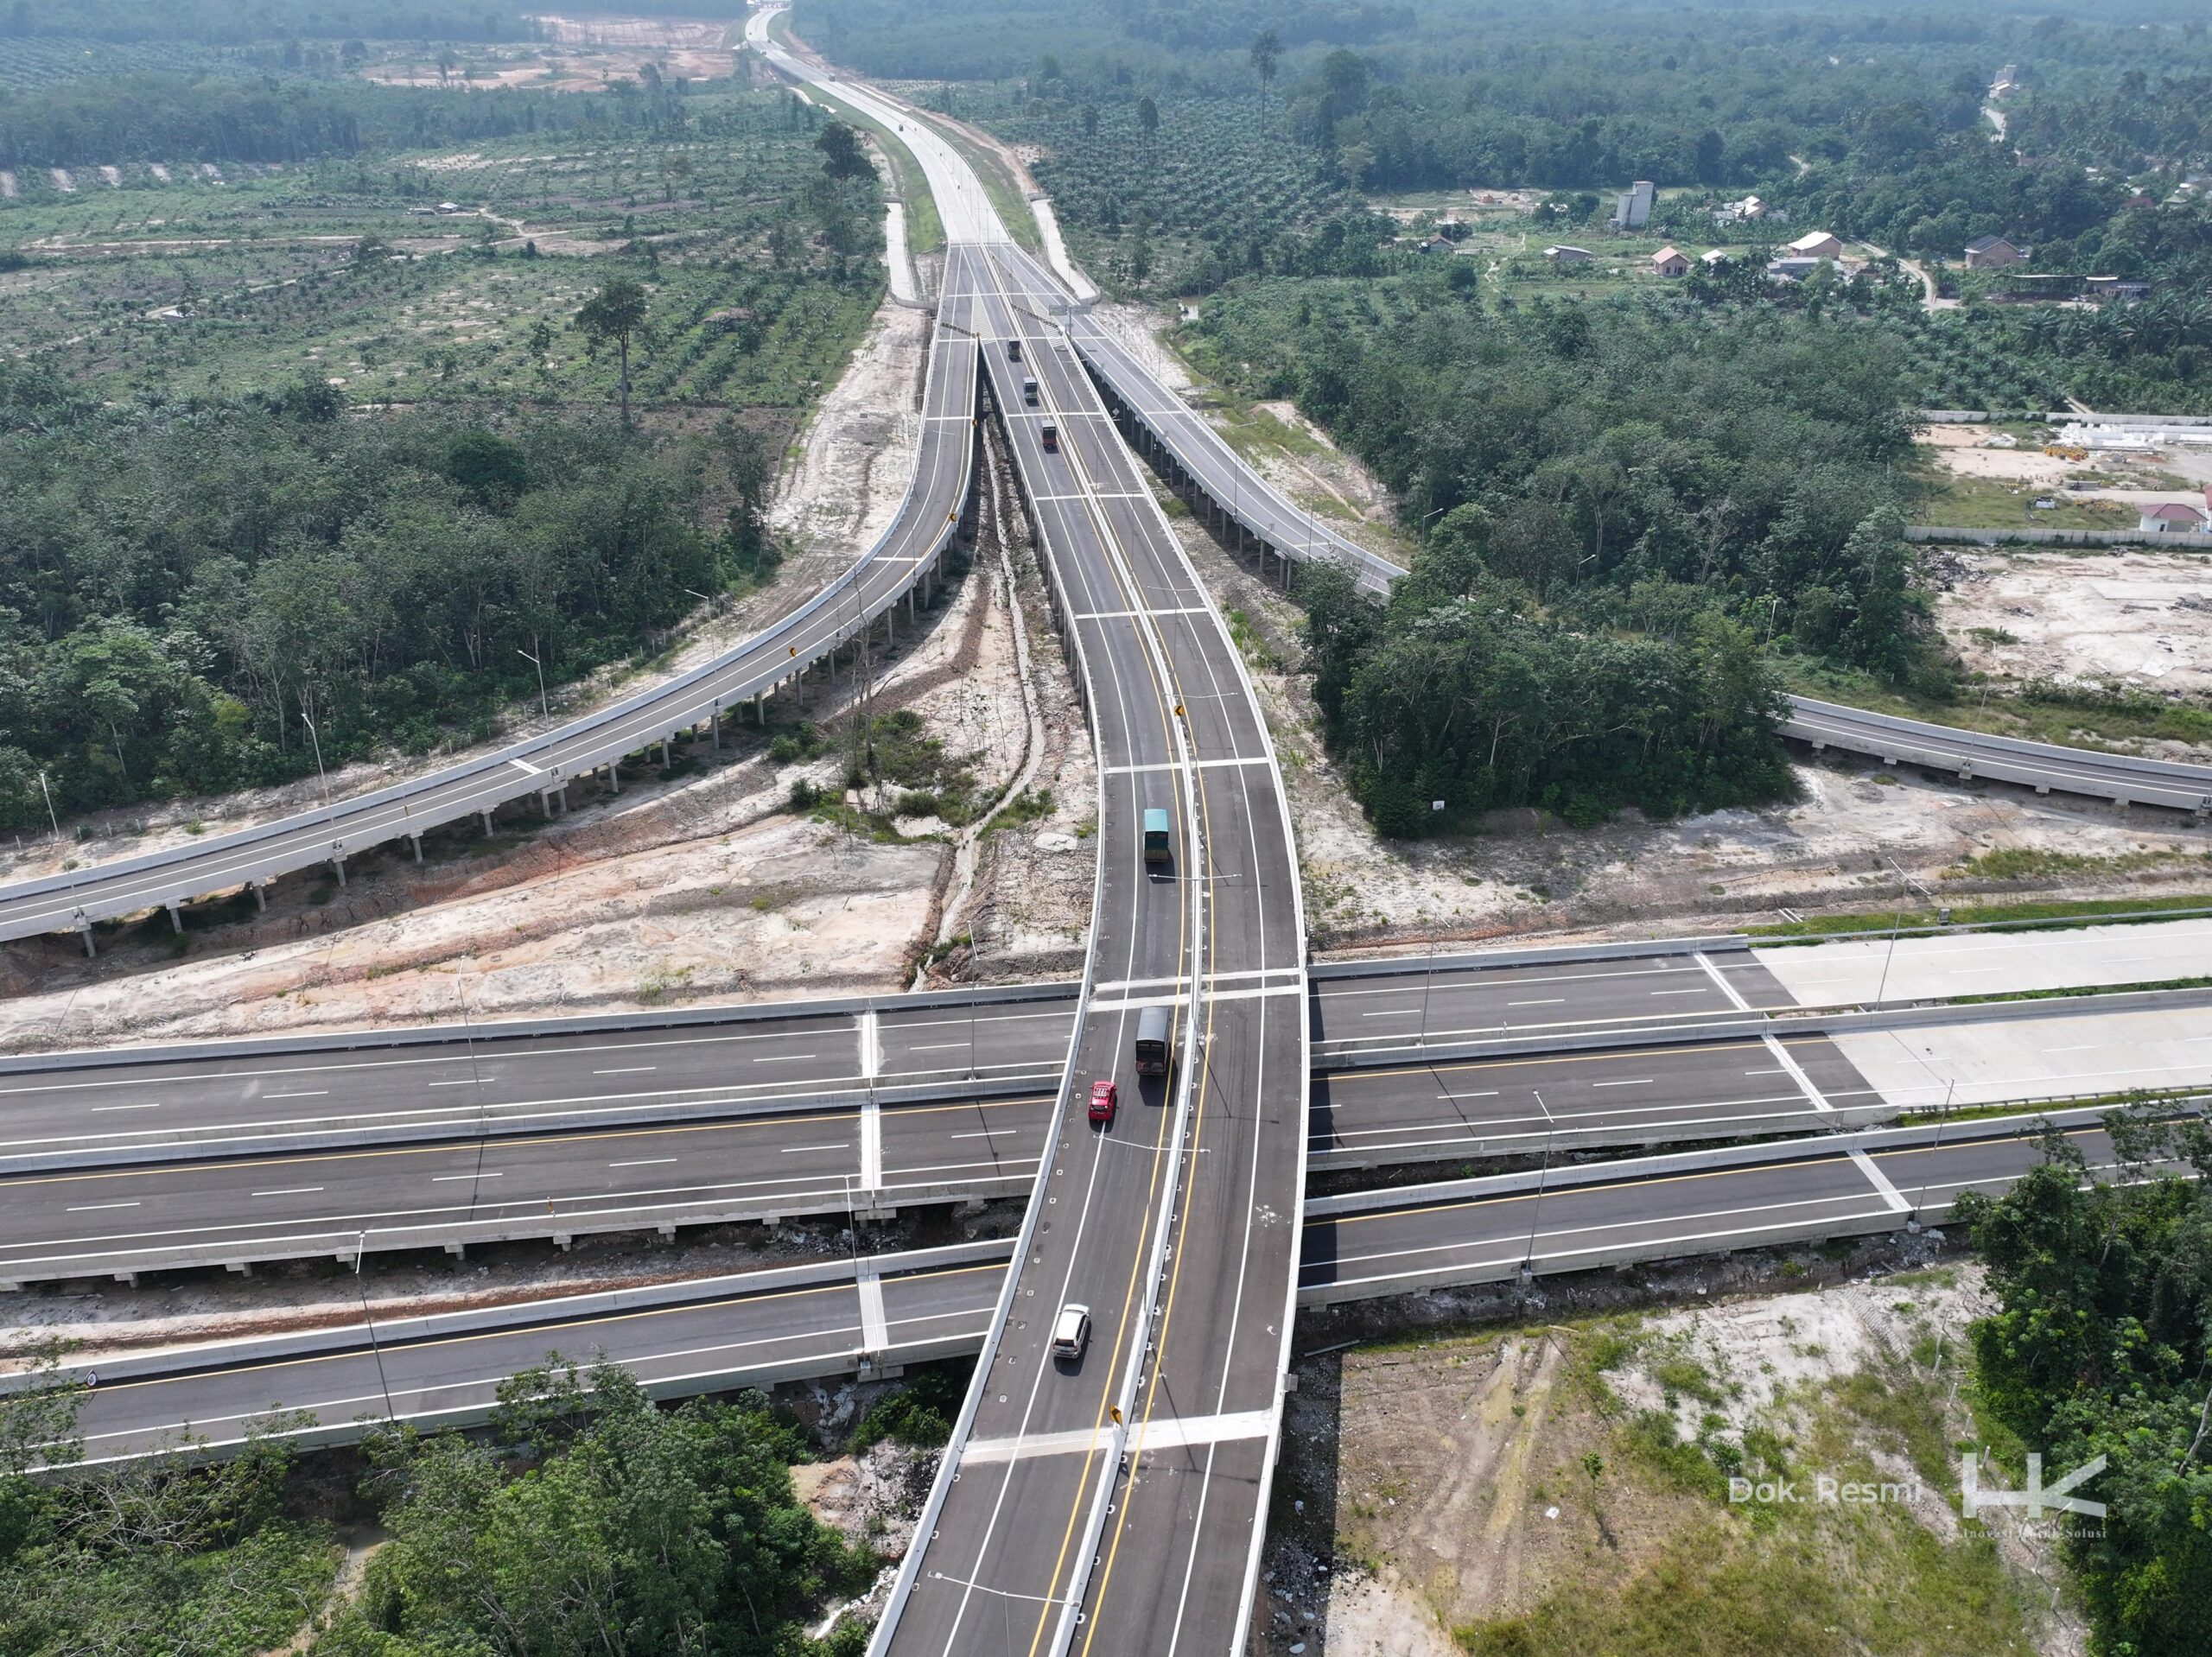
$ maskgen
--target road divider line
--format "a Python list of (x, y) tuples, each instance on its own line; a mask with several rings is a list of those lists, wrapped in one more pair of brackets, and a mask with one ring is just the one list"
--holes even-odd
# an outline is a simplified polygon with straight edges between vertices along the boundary
[(872, 1355), (886, 1351), (890, 1344), (887, 1319), (881, 1279), (874, 1272), (864, 1272), (856, 1278), (861, 1322), (861, 1341), (863, 1352)]
[(1777, 1059), (1781, 1069), (1791, 1076), (1793, 1080), (1815, 1109), (1821, 1112), (1831, 1112), (1834, 1108), (1781, 1043), (1771, 1033), (1762, 1035), (1761, 1040)]
[[(1271, 1429), (1273, 1411), (1263, 1409), (1198, 1417), (1156, 1419), (1147, 1422), (1141, 1441), (1142, 1456), (1161, 1451), (1267, 1437)], [(1090, 1428), (1082, 1428), (1005, 1438), (971, 1440), (962, 1454), (963, 1465), (1007, 1462), (1045, 1456), (1090, 1453), (1096, 1448), (1097, 1436)]]
[(1728, 980), (1714, 962), (1703, 951), (1694, 952), (1693, 957), (1699, 967), (1712, 981), (1735, 1009), (1745, 1012), (1753, 1011), (1751, 1005)]
[(1892, 1211), (1903, 1213), (1910, 1211), (1911, 1206), (1886, 1176), (1875, 1164), (1864, 1149), (1854, 1147), (1850, 1153), (1851, 1159), (1866, 1176)]
[(860, 1115), (860, 1184), (862, 1191), (874, 1191), (883, 1184), (883, 1155), (881, 1106), (871, 1100), (862, 1105)]

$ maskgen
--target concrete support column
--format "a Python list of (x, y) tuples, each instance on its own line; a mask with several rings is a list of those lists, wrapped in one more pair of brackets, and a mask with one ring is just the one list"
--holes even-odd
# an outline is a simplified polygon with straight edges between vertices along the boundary
[(709, 725), (713, 748), (718, 752), (721, 748), (721, 711), (718, 705), (715, 709), (709, 721)]
[[(257, 880), (250, 884), (257, 900), (257, 912), (266, 913), (265, 891), (267, 884), (266, 880)], [(417, 836), (416, 844), (417, 860), (420, 861), (420, 841)]]
[(553, 809), (551, 801), (553, 790), (540, 790), (541, 816), (549, 820), (553, 816)]
[(620, 777), (620, 758), (607, 763), (607, 771), (612, 792), (618, 796), (621, 790)]
[(488, 838), (494, 833), (493, 813), (489, 808), (481, 808), (480, 811), (485, 835)]
[(340, 887), (343, 888), (347, 885), (343, 856), (334, 856), (331, 860)]
[(418, 833), (410, 835), (414, 861), (419, 865), (423, 861), (422, 835)]
[(754, 721), (757, 727), (765, 723), (764, 702), (764, 693), (756, 693), (753, 699)]
[(661, 764), (664, 770), (670, 767), (672, 763), (671, 741), (668, 737), (660, 738)]
[(97, 950), (91, 923), (86, 920), (80, 923), (80, 930), (86, 955), (89, 958), (97, 959)]
[(173, 932), (181, 935), (184, 930), (181, 924), (181, 905), (177, 900), (171, 900), (166, 905), (167, 911), (172, 924)]

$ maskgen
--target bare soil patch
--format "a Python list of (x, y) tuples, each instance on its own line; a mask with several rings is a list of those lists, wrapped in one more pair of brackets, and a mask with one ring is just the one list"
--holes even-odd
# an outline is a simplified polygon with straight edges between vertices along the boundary
[(1968, 668), (1994, 676), (2097, 683), (2118, 681), (2145, 690), (2201, 696), (2212, 691), (2212, 555), (2132, 549), (2084, 551), (2002, 549), (1958, 555), (1961, 573), (1938, 598), (1936, 619), (1946, 638)]
[[(1440, 1657), (1460, 1648), (1453, 1632), (1523, 1616), (1560, 1596), (1610, 1598), (1647, 1573), (1677, 1569), (1682, 1537), (1704, 1533), (1721, 1547), (1757, 1546), (1756, 1529), (1713, 1493), (1717, 1481), (1671, 1480), (1637, 1457), (1631, 1424), (1670, 1420), (1681, 1445), (1740, 1444), (1746, 1433), (1775, 1432), (1812, 1465), (1871, 1468), (1901, 1488), (1882, 1521), (1904, 1539), (1916, 1527), (1946, 1550), (1961, 1542), (1954, 1479), (1928, 1479), (1910, 1459), (1903, 1427), (1946, 1434), (1937, 1451), (1974, 1436), (1954, 1384), (1967, 1323), (1986, 1309), (1977, 1268), (1942, 1263), (1943, 1238), (1933, 1233), (1827, 1249), (1751, 1254), (1546, 1280), (1531, 1292), (1508, 1285), (1301, 1315), (1297, 1389), (1287, 1400), (1284, 1450), (1253, 1651), (1333, 1657)], [(2082, 1630), (2064, 1613), (2046, 1613), (2060, 1566), (2047, 1548), (2013, 1538), (1998, 1543), (2016, 1613), (2049, 1657), (2079, 1654)], [(1868, 1397), (1910, 1389), (1922, 1414), (1895, 1431)], [(1802, 1540), (1843, 1571), (1853, 1545), (1815, 1525)], [(1879, 1597), (1885, 1584), (1866, 1581), (1855, 1591)]]

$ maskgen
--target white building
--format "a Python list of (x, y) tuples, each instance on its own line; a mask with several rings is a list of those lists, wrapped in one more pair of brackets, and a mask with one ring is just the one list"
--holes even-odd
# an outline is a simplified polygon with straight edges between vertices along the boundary
[(1618, 195), (1613, 222), (1616, 227), (1624, 229), (1641, 229), (1648, 224), (1656, 198), (1655, 185), (1649, 181), (1638, 181), (1632, 185), (1631, 191)]

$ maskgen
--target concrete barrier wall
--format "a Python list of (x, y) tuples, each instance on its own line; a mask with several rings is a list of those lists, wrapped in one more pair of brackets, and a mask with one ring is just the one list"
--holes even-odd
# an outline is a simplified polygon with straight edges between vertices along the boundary
[(1910, 525), (1905, 531), (1906, 538), (1916, 543), (1994, 547), (2002, 545), (2119, 546), (2152, 546), (2191, 550), (2212, 549), (2212, 534), (2145, 531), (2139, 530), (2088, 530), (2024, 528), (1999, 530), (1921, 525)]

